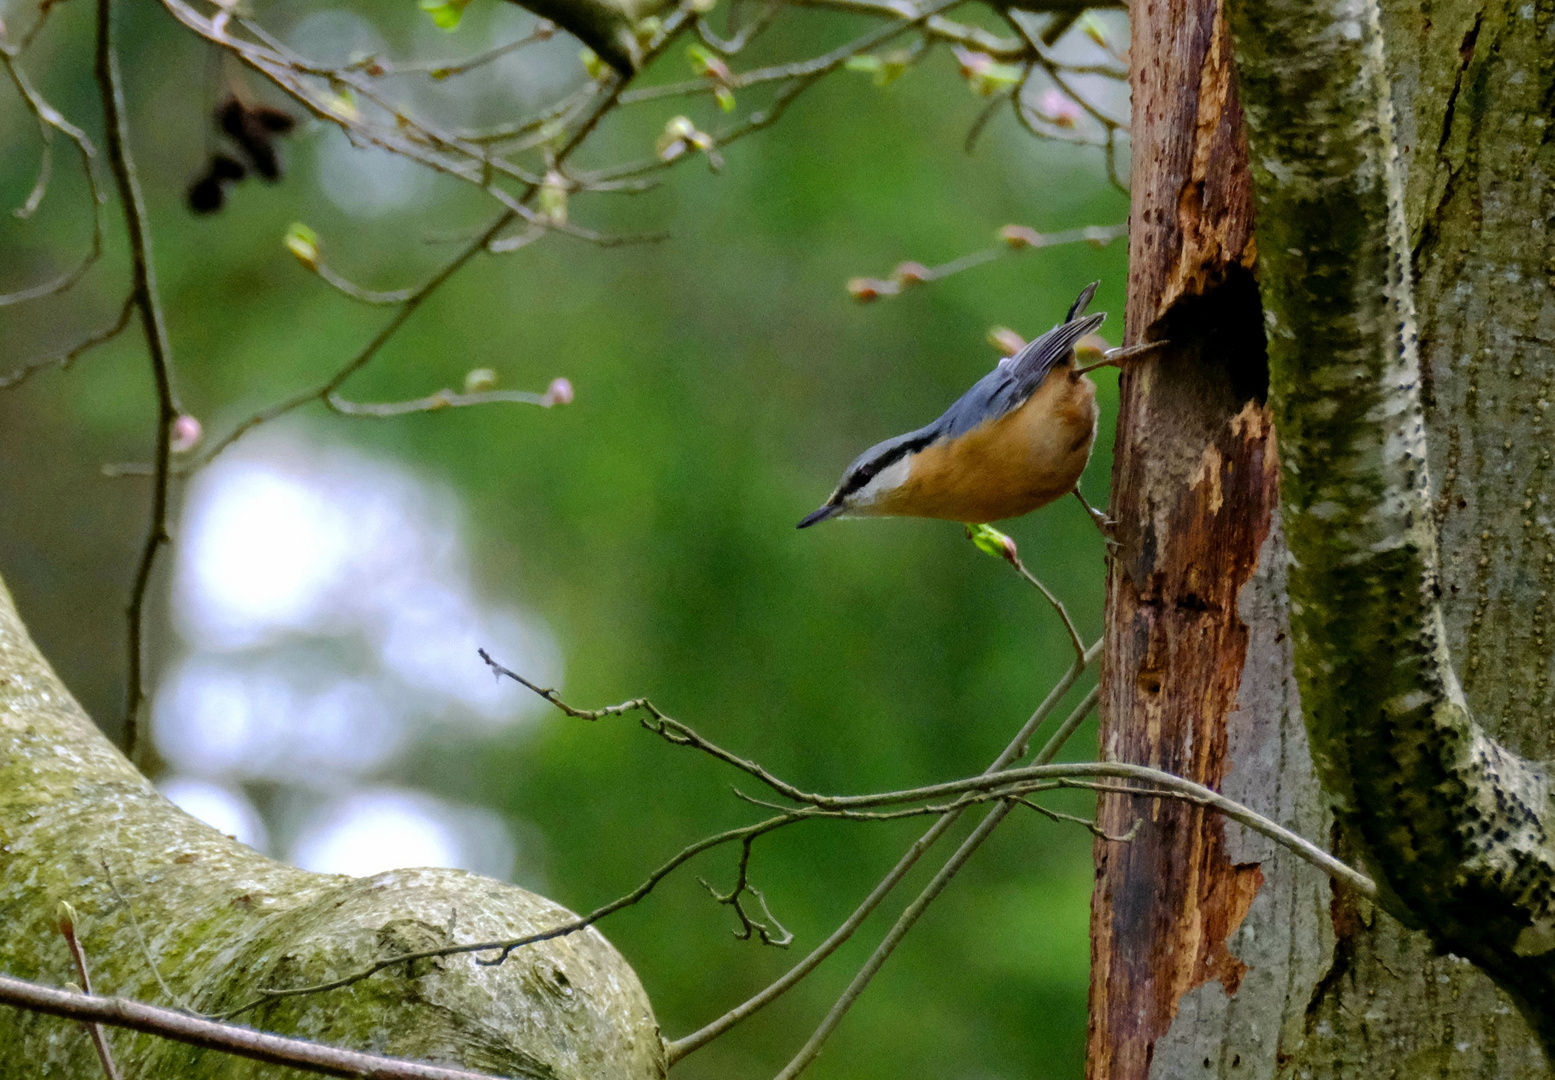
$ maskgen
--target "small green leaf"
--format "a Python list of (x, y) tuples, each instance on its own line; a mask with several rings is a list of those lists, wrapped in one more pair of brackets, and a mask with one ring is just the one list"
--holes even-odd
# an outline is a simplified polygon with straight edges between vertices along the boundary
[(305, 268), (316, 272), (319, 264), (319, 251), (317, 234), (303, 223), (294, 223), (283, 238), (284, 245)]
[(649, 15), (634, 25), (632, 29), (633, 35), (641, 45), (645, 47), (651, 44), (663, 33), (664, 27), (663, 20), (655, 15)]
[(736, 106), (735, 94), (726, 86), (718, 86), (714, 92), (714, 98), (721, 110), (726, 113), (732, 112)]
[(420, 0), (419, 7), (428, 14), (439, 28), (450, 32), (457, 29), (461, 21), (463, 12), (472, 0)]
[(912, 61), (912, 54), (904, 50), (894, 50), (881, 55), (865, 54), (850, 57), (845, 63), (845, 67), (850, 70), (871, 74), (877, 86), (887, 86), (905, 73)]
[(967, 537), (982, 551), (993, 556), (1013, 563), (1017, 557), (1017, 549), (1013, 538), (986, 524), (967, 524), (965, 528)]
[(74, 929), (78, 916), (72, 906), (66, 901), (60, 900), (56, 908), (56, 923), (62, 934), (69, 935), (74, 934)]
[(566, 223), (568, 215), (568, 188), (566, 179), (559, 173), (553, 170), (546, 174), (537, 196), (537, 202), (541, 211), (552, 224), (561, 225)]
[(612, 70), (609, 65), (598, 56), (592, 49), (585, 47), (579, 51), (579, 57), (589, 77), (597, 81), (603, 78)]

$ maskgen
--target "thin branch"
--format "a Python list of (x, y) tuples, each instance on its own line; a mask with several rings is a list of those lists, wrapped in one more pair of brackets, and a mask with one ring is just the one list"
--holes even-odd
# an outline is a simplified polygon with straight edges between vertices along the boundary
[(703, 852), (730, 842), (760, 835), (809, 816), (803, 810), (790, 810), (757, 823), (728, 830), (689, 845), (659, 867), (635, 889), (581, 917), (523, 937), (448, 946), (383, 958), (337, 979), (292, 988), (262, 988), (254, 999), (223, 1014), (223, 1018), (230, 1019), (268, 1002), (282, 998), (310, 995), (346, 987), (396, 965), (468, 953), (491, 952), (496, 954), (492, 959), (475, 961), (486, 966), (502, 964), (512, 952), (525, 946), (571, 935), (592, 925), (610, 914), (637, 903), (650, 894), (656, 885), (677, 868)]
[(960, 869), (1010, 812), (1014, 804), (1008, 800), (994, 807), (939, 870), (920, 894), (904, 910), (885, 938), (867, 960), (803, 1047), (778, 1075), (776, 1080), (793, 1080), (816, 1058), (825, 1042), (880, 968), (928, 907), (940, 894)]
[[(752, 113), (711, 140), (713, 147), (721, 148), (775, 124), (799, 96), (829, 74), (844, 67), (850, 58), (891, 40), (922, 25), (937, 14), (954, 6), (964, 0), (935, 0), (924, 9), (898, 23), (885, 25), (821, 56), (744, 73), (733, 77), (732, 88), (776, 81), (784, 83), (766, 108)], [(668, 158), (660, 156), (586, 174), (585, 183), (591, 184), (625, 179), (667, 167), (692, 156), (684, 154)], [(711, 91), (716, 88), (712, 80), (681, 84), (677, 93)], [(662, 87), (653, 89), (665, 96), (670, 92)], [(632, 100), (647, 100), (644, 95)]]
[(1096, 838), (1115, 843), (1127, 843), (1133, 841), (1143, 820), (1137, 818), (1127, 833), (1116, 835), (1108, 833), (1094, 818), (1086, 818), (1055, 810), (1024, 796), (1011, 797), (1009, 801), (1023, 805), (1057, 823), (1070, 823), (1082, 825)]
[(330, 409), (343, 415), (385, 418), (417, 413), (506, 402), (527, 404), (550, 408), (558, 402), (548, 394), (519, 391), (491, 391), (461, 394), (445, 389), (425, 397), (406, 401), (383, 403), (360, 403), (348, 401), (335, 394), (328, 395), (327, 402)]
[[(47, 153), (52, 143), (51, 129), (59, 131), (73, 142), (81, 159), (91, 201), (93, 230), (89, 249), (75, 265), (53, 280), (0, 296), (0, 308), (60, 293), (72, 287), (100, 258), (103, 246), (105, 194), (99, 185), (96, 167), (96, 148), (84, 131), (68, 121), (38, 93), (16, 62), (29, 37), (22, 45), (13, 47), (0, 42), (0, 62), (37, 121)], [(41, 202), (50, 172), (44, 167), (23, 208), (16, 213), (20, 217), (29, 216)], [(44, 6), (37, 25), (41, 26), (49, 8)]]
[[(840, 926), (808, 955), (781, 977), (757, 994), (691, 1034), (667, 1044), (667, 1059), (671, 1065), (720, 1036), (794, 987), (845, 943), (930, 848), (955, 824), (965, 807), (959, 804), (948, 809), (908, 850)], [(983, 775), (997, 774), (1024, 755), (1034, 734), (1100, 651), (1101, 644), (1099, 640), (1069, 669)]]
[[(378, 333), (349, 361), (323, 382), (246, 418), (226, 435), (212, 443), (201, 457), (191, 464), (190, 472), (206, 464), (242, 436), (255, 427), (314, 402), (326, 402), (353, 375), (372, 360), (428, 298), (478, 254), (486, 250), (505, 250), (502, 233), (523, 215), (510, 205), (429, 279), (404, 300)], [(616, 104), (625, 83), (612, 75), (604, 93), (554, 155), (554, 167), (559, 168), (593, 131), (606, 113)], [(686, 23), (690, 9), (680, 8), (667, 21), (662, 35), (647, 55), (656, 56)], [(517, 200), (524, 205), (540, 191), (540, 184), (529, 183)], [(163, 0), (173, 8), (184, 6), (176, 0)]]
[(106, 1024), (236, 1056), (328, 1076), (382, 1080), (495, 1080), (491, 1075), (328, 1046), (192, 1016), (179, 1012), (120, 998), (100, 997), (44, 986), (0, 974), (0, 1004), (86, 1023)]
[[(92, 996), (93, 992), (84, 951), (76, 935), (74, 923), (75, 915), (68, 904), (60, 904), (64, 914), (59, 923), (59, 929), (66, 942), (80, 981), (80, 987), (85, 995)], [(122, 1080), (113, 1058), (100, 1024), (92, 1021), (83, 1021), (83, 1026), (89, 1034), (103, 1071), (108, 1080)]]
[[(755, 835), (745, 837), (742, 845), (735, 884), (727, 894), (721, 893), (706, 880), (700, 881), (717, 903), (732, 907), (741, 923), (741, 929), (733, 932), (739, 940), (749, 940), (755, 933), (763, 944), (785, 949), (793, 940), (793, 934), (785, 928), (772, 913), (763, 893), (749, 882), (749, 867)], [(743, 906), (742, 897), (748, 891), (760, 905), (766, 920), (753, 919)]]
[(0, 378), (0, 391), (19, 385), (44, 368), (53, 367), (66, 371), (83, 354), (115, 338), (127, 328), (135, 308), (135, 300), (133, 295), (126, 297), (117, 319), (107, 327), (86, 337), (62, 353), (27, 361)]
[(316, 275), (338, 291), (354, 300), (373, 306), (392, 306), (405, 303), (415, 294), (416, 289), (412, 288), (384, 291), (369, 290), (357, 285), (334, 270), (321, 260), (316, 260), (311, 268)]
[(199, 1015), (184, 1000), (171, 989), (164, 979), (150, 949), (133, 907), (118, 887), (106, 859), (100, 859), (99, 863), (104, 871), (105, 878), (115, 898), (126, 912), (143, 958), (164, 995), (182, 1011), (194, 1015)]
[(128, 661), (124, 714), (125, 755), (134, 760), (139, 734), (138, 716), (143, 700), (143, 609), (159, 547), (169, 541), (167, 518), (172, 425), (180, 412), (173, 389), (171, 352), (157, 294), (148, 221), (130, 148), (122, 85), (113, 37), (111, 0), (97, 0), (95, 77), (99, 88), (105, 120), (107, 154), (119, 192), (129, 240), (132, 268), (132, 298), (140, 314), (157, 394), (157, 420), (154, 455), (151, 518), (126, 612)]
[(1110, 226), (1091, 226), (1042, 234), (1024, 226), (1008, 225), (999, 230), (1001, 245), (966, 254), (936, 267), (914, 262), (904, 262), (897, 267), (887, 279), (861, 277), (849, 280), (847, 288), (855, 299), (866, 302), (882, 297), (898, 295), (919, 285), (940, 280), (986, 264), (1009, 254), (1024, 250), (1051, 247), (1083, 242), (1099, 249), (1127, 235), (1127, 223)]
[(1006, 554), (1006, 559), (1022, 578), (1038, 590), (1059, 616), (1067, 632), (1078, 659), (1083, 662), (1086, 650), (1078, 630), (1069, 615), (1062, 601), (1028, 570), (1014, 549), (1012, 542)]
[(359, 70), (374, 77), (390, 77), (424, 73), (437, 82), (463, 74), (496, 61), (526, 46), (550, 40), (557, 31), (556, 25), (548, 20), (540, 18), (532, 32), (524, 37), (492, 48), (465, 59), (423, 62), (404, 64), (389, 64), (370, 58), (347, 65), (347, 69)]

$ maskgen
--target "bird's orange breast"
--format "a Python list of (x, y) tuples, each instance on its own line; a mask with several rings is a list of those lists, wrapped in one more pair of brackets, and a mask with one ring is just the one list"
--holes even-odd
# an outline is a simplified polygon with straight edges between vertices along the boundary
[(940, 440), (914, 455), (906, 482), (884, 496), (873, 509), (878, 514), (940, 518), (969, 523), (983, 523), (1021, 516), (1071, 492), (1088, 462), (1097, 424), (1094, 384), (1087, 376), (1074, 374), (1071, 367), (1054, 369), (1023, 405), (956, 438)]

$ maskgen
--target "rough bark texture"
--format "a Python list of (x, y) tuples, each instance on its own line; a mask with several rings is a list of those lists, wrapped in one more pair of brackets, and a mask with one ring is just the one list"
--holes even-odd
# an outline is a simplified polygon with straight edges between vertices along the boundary
[[(164, 800), (96, 729), (37, 652), (0, 583), (0, 926), (0, 971), (59, 986), (75, 979), (66, 947), (54, 924), (56, 904), (67, 899), (81, 916), (76, 928), (90, 963), (96, 992), (168, 1005), (149, 965), (155, 962), (174, 993), (198, 1011), (219, 1012), (249, 1001), (257, 988), (306, 985), (340, 976), (384, 956), (451, 943), (521, 936), (573, 918), (566, 910), (523, 889), (452, 870), (403, 870), (361, 879), (308, 873), (272, 861), (195, 821)], [(646, 996), (629, 966), (595, 930), (519, 950), (503, 965), (485, 968), (464, 955), (391, 969), (343, 990), (274, 1002), (245, 1014), (244, 1023), (347, 1047), (521, 1077), (587, 1080), (661, 1078), (665, 1071), (662, 1043)], [(90, 1042), (77, 1024), (36, 1014), (0, 1009), (0, 1074), (87, 1078), (99, 1069)], [(125, 1076), (185, 1079), (293, 1076), (285, 1070), (120, 1030), (107, 1034)], [(132, 913), (147, 938), (143, 951), (132, 925)]]
[[(1127, 330), (1131, 341), (1167, 338), (1172, 344), (1159, 358), (1124, 372), (1113, 487), (1120, 546), (1108, 579), (1108, 628), (1102, 682), (1103, 756), (1162, 768), (1223, 789), (1232, 760), (1230, 727), (1253, 642), (1238, 605), (1274, 535), (1278, 474), (1272, 426), (1264, 404), (1265, 368), (1253, 263), (1251, 202), (1227, 29), (1216, 4), (1189, 0), (1155, 0), (1133, 10), (1132, 75), (1135, 140)], [(1220, 1002), (1236, 999), (1250, 968), (1227, 948), (1265, 884), (1265, 872), (1216, 816), (1184, 804), (1113, 798), (1102, 802), (1106, 828), (1126, 832), (1136, 815), (1146, 819), (1132, 844), (1098, 844), (1098, 882), (1093, 907), (1093, 965), (1089, 1075), (1098, 1078), (1146, 1078), (1185, 996), (1213, 986)]]
[[(1548, 442), (1541, 425), (1554, 375), (1555, 301), (1551, 296), (1552, 164), (1552, 4), (1544, 1), (1489, 9), (1466, 4), (1388, 6), (1384, 19), (1404, 153), (1426, 397), (1430, 465), (1438, 482), (1447, 636), (1474, 712), (1496, 717), (1491, 733), (1525, 755), (1549, 755), (1553, 729), (1544, 721), (1555, 641), (1545, 642), (1549, 583), (1555, 578)], [(1133, 809), (1171, 827), (1142, 829), (1130, 852), (1099, 846), (1090, 1073), (1093, 1077), (1545, 1076), (1549, 1069), (1512, 1002), (1479, 971), (1384, 915), (1335, 898), (1308, 870), (1237, 827), (1190, 821), (1190, 815), (1140, 803)], [(1109, 586), (1109, 652), (1103, 688), (1104, 753), (1182, 769), (1312, 837), (1328, 831), (1299, 708), (1288, 630), (1286, 553), (1279, 515), (1242, 531), (1264, 539), (1251, 573), (1194, 528), (1163, 534), (1161, 509), (1202, 501), (1203, 475), (1176, 465), (1206, 443), (1200, 403), (1165, 406), (1167, 364), (1125, 380), (1113, 515), (1124, 519), (1123, 546)], [(1130, 335), (1181, 339), (1169, 308), (1200, 291), (1215, 305), (1247, 255), (1202, 237), (1224, 235), (1227, 207), (1208, 193), (1233, 189), (1202, 174), (1239, 163), (1195, 152), (1236, 100), (1220, 88), (1227, 52), (1212, 2), (1143, 0), (1134, 4), (1134, 158)], [(1241, 632), (1218, 624), (1209, 633), (1169, 614), (1157, 634), (1170, 665), (1154, 671), (1137, 644), (1141, 627), (1163, 622), (1158, 604), (1140, 618), (1141, 565), (1169, 584), (1201, 566), (1236, 570)], [(1232, 678), (1234, 709), (1221, 692), (1199, 701), (1206, 671)], [(1248, 905), (1238, 888), (1255, 866), (1262, 877)], [(1110, 828), (1130, 818), (1115, 799), (1106, 808)], [(1215, 914), (1246, 905), (1240, 926)]]

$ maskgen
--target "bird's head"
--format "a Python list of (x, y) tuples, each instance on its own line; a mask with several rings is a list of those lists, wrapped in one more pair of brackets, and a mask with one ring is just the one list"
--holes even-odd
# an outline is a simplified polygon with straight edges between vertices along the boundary
[(861, 454), (847, 469), (837, 487), (825, 503), (798, 523), (800, 529), (837, 517), (871, 516), (891, 513), (889, 506), (892, 495), (906, 484), (911, 474), (912, 459), (919, 449), (933, 441), (937, 434), (926, 428), (882, 442)]

